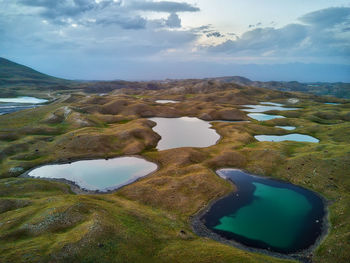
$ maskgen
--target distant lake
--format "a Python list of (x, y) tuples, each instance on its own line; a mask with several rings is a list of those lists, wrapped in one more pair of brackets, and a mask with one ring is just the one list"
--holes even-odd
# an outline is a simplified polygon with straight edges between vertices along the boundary
[(251, 118), (255, 119), (259, 121), (265, 121), (274, 119), (279, 118), (285, 118), (284, 116), (278, 115), (272, 115), (260, 113), (250, 113), (247, 115)]
[[(222, 169), (217, 171), (217, 174), (223, 178), (230, 180), (236, 185), (238, 190), (223, 198), (214, 203), (200, 218), (200, 223), (218, 236), (209, 235), (218, 241), (224, 239), (233, 241), (248, 247), (286, 254), (299, 252), (312, 246), (321, 235), (324, 229), (324, 218), (326, 213), (323, 201), (320, 197), (311, 191), (286, 182), (252, 175), (236, 169)], [(200, 236), (203, 232), (202, 228), (195, 225), (195, 229)]]
[(325, 103), (323, 104), (332, 105), (339, 105), (341, 103), (333, 103), (327, 102), (329, 103)]
[(41, 99), (33, 97), (18, 97), (16, 98), (0, 98), (0, 115), (1, 115), (18, 111), (37, 107), (40, 104), (49, 101), (45, 99)]
[(212, 125), (208, 122), (192, 117), (170, 118), (155, 118), (150, 118), (150, 120), (155, 121), (157, 125), (152, 129), (162, 137), (157, 146), (157, 150), (163, 150), (175, 148), (186, 147), (207, 147), (215, 144), (220, 138), (214, 129), (211, 129)]
[(294, 126), (277, 126), (275, 127), (287, 130), (293, 130), (297, 128)]
[(157, 100), (154, 102), (162, 104), (171, 103), (177, 103), (180, 101), (168, 100)]
[(28, 175), (32, 177), (56, 179), (64, 179), (73, 182), (83, 189), (95, 191), (96, 190), (103, 192), (116, 189), (122, 186), (133, 182), (139, 178), (149, 174), (157, 169), (157, 165), (141, 158), (133, 157), (121, 157), (107, 160), (102, 159), (77, 161), (69, 164), (54, 164), (41, 166), (29, 172)]
[(260, 104), (270, 105), (282, 107), (283, 105), (284, 104), (269, 102), (260, 102)]
[(23, 96), (25, 97), (9, 98), (0, 98), (0, 102), (9, 103), (33, 104), (39, 104), (47, 102), (49, 100), (43, 99), (41, 99), (33, 97), (27, 97)]
[(319, 141), (319, 140), (313, 137), (308, 135), (300, 134), (294, 133), (296, 134), (280, 135), (259, 135), (253, 136), (259, 141), (266, 141), (275, 142), (288, 141), (303, 142), (307, 142), (318, 143)]
[[(250, 112), (258, 113), (275, 110), (278, 111), (283, 111), (298, 110), (298, 108), (287, 108), (282, 106), (270, 105), (269, 106), (265, 105), (244, 105), (242, 106), (250, 108), (248, 109), (243, 109), (243, 111)], [(277, 104), (280, 105), (282, 104)]]

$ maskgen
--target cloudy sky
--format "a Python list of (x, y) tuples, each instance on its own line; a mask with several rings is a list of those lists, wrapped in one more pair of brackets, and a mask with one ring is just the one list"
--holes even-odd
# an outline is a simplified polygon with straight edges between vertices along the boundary
[(241, 75), (256, 80), (342, 81), (350, 81), (350, 0), (178, 0), (168, 1), (144, 0), (0, 0), (0, 56), (25, 64), (48, 74), (71, 79), (113, 79), (142, 80), (172, 78), (193, 78), (233, 75)]

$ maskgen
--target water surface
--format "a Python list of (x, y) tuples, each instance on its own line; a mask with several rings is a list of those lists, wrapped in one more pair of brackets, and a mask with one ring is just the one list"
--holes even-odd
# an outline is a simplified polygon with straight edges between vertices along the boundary
[(244, 105), (242, 106), (250, 108), (248, 109), (243, 109), (243, 111), (250, 112), (260, 113), (263, 112), (275, 110), (278, 111), (283, 111), (298, 110), (298, 108), (287, 108), (282, 106), (270, 105)]
[(297, 128), (294, 126), (277, 126), (275, 127), (287, 130), (293, 130)]
[(0, 102), (9, 103), (19, 103), (24, 104), (22, 103), (29, 104), (39, 104), (47, 102), (49, 100), (43, 99), (41, 99), (33, 97), (29, 97), (23, 96), (25, 97), (9, 98), (0, 98)]
[(307, 142), (318, 143), (319, 141), (318, 139), (308, 135), (303, 134), (299, 134), (295, 133), (296, 134), (280, 135), (259, 135), (253, 136), (259, 141), (264, 141), (277, 142), (288, 141), (303, 142)]
[(281, 107), (284, 106), (283, 104), (270, 102), (260, 102), (260, 104), (270, 105), (277, 106)]
[(81, 188), (88, 190), (97, 190), (103, 192), (116, 189), (122, 186), (130, 183), (145, 175), (149, 174), (157, 169), (157, 165), (140, 158), (132, 157), (122, 157), (106, 160), (102, 159), (94, 160), (86, 160), (73, 162), (69, 164), (55, 164), (42, 166), (29, 172), (28, 175), (33, 177), (44, 178), (65, 179), (75, 183)]
[(34, 97), (19, 97), (15, 98), (0, 98), (0, 115), (6, 114), (26, 109), (34, 108), (38, 106), (39, 104), (47, 102), (48, 100), (36, 98)]
[(284, 116), (278, 115), (272, 115), (261, 113), (249, 113), (248, 115), (249, 117), (259, 121), (266, 121), (278, 118), (285, 118)]
[(280, 253), (294, 253), (308, 248), (315, 243), (322, 233), (323, 229), (325, 210), (323, 202), (319, 196), (308, 190), (286, 182), (251, 175), (236, 169), (222, 169), (217, 171), (218, 175), (233, 182), (237, 186), (238, 190), (216, 202), (200, 219), (209, 230), (226, 239), (235, 241), (246, 246), (259, 249), (265, 249)]
[(180, 101), (168, 100), (157, 100), (154, 102), (162, 104), (171, 103), (177, 103)]
[(192, 117), (170, 118), (150, 118), (150, 120), (155, 121), (157, 125), (152, 129), (162, 137), (157, 146), (157, 150), (163, 150), (175, 148), (186, 147), (207, 147), (215, 144), (220, 138), (214, 129), (211, 129), (212, 125), (208, 122)]

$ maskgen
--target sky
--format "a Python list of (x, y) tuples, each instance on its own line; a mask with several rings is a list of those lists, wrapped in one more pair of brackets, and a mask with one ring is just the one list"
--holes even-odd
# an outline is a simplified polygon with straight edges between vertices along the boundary
[(168, 1), (138, 0), (0, 0), (0, 56), (31, 67), (42, 72), (59, 77), (74, 79), (113, 80), (111, 79), (144, 80), (175, 78), (198, 78), (240, 75), (255, 80), (277, 80), (310, 82), (315, 81), (350, 82), (350, 1), (338, 0), (176, 0)]

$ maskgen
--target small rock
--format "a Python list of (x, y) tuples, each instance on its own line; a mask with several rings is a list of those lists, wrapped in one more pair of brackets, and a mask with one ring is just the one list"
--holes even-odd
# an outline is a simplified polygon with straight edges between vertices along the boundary
[(23, 172), (24, 170), (24, 168), (17, 166), (19, 167), (13, 167), (9, 169), (9, 172), (14, 174)]

